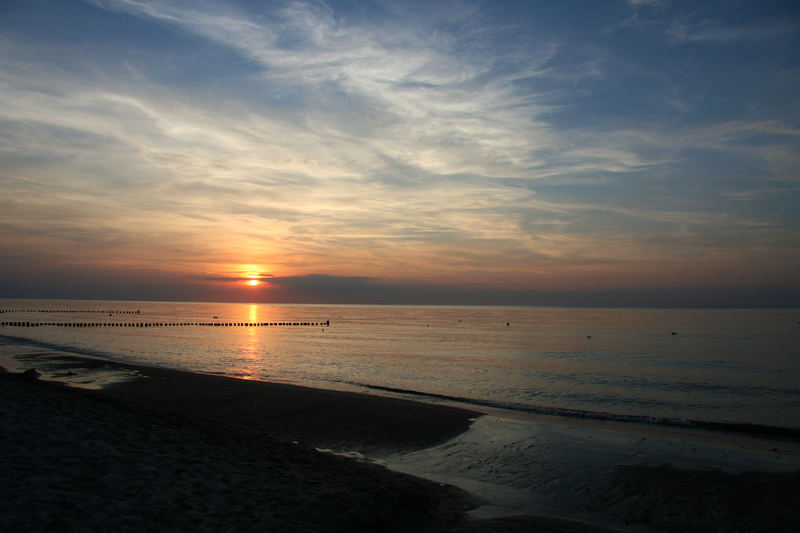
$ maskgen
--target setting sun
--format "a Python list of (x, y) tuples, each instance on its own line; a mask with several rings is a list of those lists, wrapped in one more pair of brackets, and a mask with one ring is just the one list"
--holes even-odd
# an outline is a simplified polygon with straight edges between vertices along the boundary
[(246, 287), (260, 287), (264, 282), (264, 278), (271, 275), (266, 273), (267, 268), (263, 265), (249, 264), (239, 265), (238, 272), (239, 270), (239, 278)]

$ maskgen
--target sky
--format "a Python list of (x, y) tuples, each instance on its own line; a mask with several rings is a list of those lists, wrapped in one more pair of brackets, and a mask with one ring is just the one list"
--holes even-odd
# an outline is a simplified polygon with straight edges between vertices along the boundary
[(794, 1), (563, 0), (409, 1), (1, 0), (0, 19), (0, 297), (22, 297), (263, 302), (627, 306), (800, 306), (800, 4)]

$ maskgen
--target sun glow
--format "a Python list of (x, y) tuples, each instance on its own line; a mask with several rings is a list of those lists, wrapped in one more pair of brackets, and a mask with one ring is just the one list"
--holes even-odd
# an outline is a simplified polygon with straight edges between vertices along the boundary
[(239, 278), (244, 286), (253, 288), (258, 287), (265, 283), (265, 279), (271, 275), (266, 273), (267, 269), (264, 265), (248, 264), (244, 264), (239, 266), (238, 271)]

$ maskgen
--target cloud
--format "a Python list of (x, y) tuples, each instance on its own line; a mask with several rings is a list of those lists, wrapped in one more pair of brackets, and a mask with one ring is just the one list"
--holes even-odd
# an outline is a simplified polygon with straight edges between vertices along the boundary
[(742, 135), (755, 134), (796, 136), (800, 135), (800, 129), (794, 128), (784, 123), (777, 121), (762, 121), (758, 122), (738, 121), (730, 121), (717, 124), (707, 129), (707, 131), (712, 132), (723, 138), (729, 138)]
[(224, 282), (239, 282), (249, 280), (257, 279), (261, 280), (270, 278), (273, 275), (260, 273), (250, 276), (199, 276), (193, 279), (201, 281)]
[(596, 290), (567, 289), (551, 290), (544, 289), (536, 290), (503, 289), (475, 286), (409, 283), (389, 283), (375, 278), (351, 276), (336, 276), (313, 274), (305, 276), (296, 276), (270, 279), (268, 290), (273, 301), (333, 303), (345, 302), (367, 304), (424, 305), (444, 302), (466, 305), (494, 305), (627, 306), (656, 305), (665, 306), (695, 306), (699, 304), (715, 306), (746, 305), (765, 305), (788, 306), (793, 305), (793, 298), (800, 293), (800, 286), (783, 292), (767, 286), (755, 290), (732, 287), (703, 288), (699, 287), (673, 287), (667, 288), (649, 287)]
[[(688, 67), (695, 58), (673, 55), (682, 47), (666, 46), (663, 33), (626, 28), (624, 34), (605, 31), (608, 21), (580, 20), (580, 32), (544, 11), (516, 11), (471, 3), (365, 4), (358, 11), (323, 2), (241, 3), (96, 0), (83, 29), (91, 47), (10, 33), (1, 38), (0, 81), (4, 106), (0, 106), (0, 184), (4, 191), (0, 221), (3, 244), (29, 258), (46, 257), (55, 263), (178, 273), (207, 272), (206, 281), (236, 280), (236, 265), (256, 263), (275, 276), (274, 287), (307, 291), (338, 287), (366, 291), (382, 283), (492, 283), (530, 287), (565, 286), (586, 279), (613, 281), (605, 272), (617, 266), (625, 277), (638, 269), (659, 275), (705, 246), (721, 262), (768, 247), (780, 254), (788, 227), (775, 222), (779, 214), (761, 206), (767, 190), (791, 191), (797, 175), (797, 130), (781, 105), (765, 113), (751, 86), (742, 88)], [(722, 25), (694, 23), (684, 15), (670, 29), (687, 43)], [(138, 27), (110, 47), (97, 30), (110, 20)], [(672, 9), (664, 3), (638, 1), (621, 9), (653, 7), (653, 20)], [(793, 86), (789, 75), (774, 86)], [(721, 63), (709, 54), (705, 65)], [(157, 44), (142, 42), (157, 33)]]
[[(305, 102), (296, 114), (272, 113), (247, 99), (216, 109), (204, 104), (191, 86), (178, 93), (147, 74), (146, 64), (115, 71), (112, 77), (102, 71), (115, 68), (101, 64), (93, 77), (66, 68), (55, 77), (37, 47), (4, 57), (5, 97), (16, 103), (2, 112), (9, 143), (19, 163), (7, 165), (3, 181), (18, 198), (29, 198), (33, 187), (48, 191), (35, 201), (19, 203), (20, 211), (4, 222), (15, 232), (50, 236), (46, 244), (25, 237), (26, 246), (56, 254), (55, 242), (103, 243), (83, 256), (90, 261), (112, 253), (120, 260), (140, 258), (147, 239), (157, 237), (158, 263), (181, 264), (189, 257), (208, 258), (227, 245), (239, 247), (227, 255), (249, 255), (248, 248), (279, 257), (314, 253), (318, 267), (327, 258), (340, 259), (337, 268), (365, 268), (374, 272), (385, 255), (422, 243), (430, 249), (422, 256), (445, 256), (447, 246), (516, 233), (514, 223), (491, 210), (512, 209), (533, 197), (531, 191), (491, 181), (496, 176), (525, 175), (536, 140), (553, 143), (543, 124), (537, 125), (535, 100), (513, 87), (514, 81), (533, 75), (549, 55), (513, 58), (515, 69), (497, 76), (496, 63), (506, 60), (484, 52), (467, 60), (458, 50), (468, 36), (428, 35), (424, 29), (399, 28), (389, 32), (368, 27), (341, 26), (323, 5), (287, 2), (272, 18), (255, 19), (228, 6), (119, 2), (98, 3), (166, 23), (239, 51), (258, 65), (259, 87), (294, 92)], [(58, 223), (37, 222), (33, 230), (20, 227), (45, 209), (58, 215)], [(421, 268), (421, 261), (410, 257), (406, 269)], [(345, 253), (342, 243), (359, 247)]]
[(786, 22), (743, 25), (723, 25), (718, 22), (710, 20), (699, 22), (690, 22), (683, 20), (674, 20), (666, 30), (666, 34), (673, 43), (720, 43), (755, 42), (790, 37), (800, 31), (800, 25), (796, 22)]
[(265, 83), (283, 87), (287, 91), (300, 91), (314, 107), (306, 110), (307, 124), (326, 139), (363, 139), (366, 149), (435, 174), (468, 172), (491, 176), (519, 174), (532, 164), (530, 153), (538, 144), (552, 142), (545, 124), (536, 122), (536, 116), (548, 107), (535, 99), (535, 94), (515, 88), (517, 82), (538, 77), (555, 51), (552, 43), (538, 49), (510, 50), (500, 57), (474, 42), (494, 37), (489, 31), (469, 32), (470, 24), (463, 23), (464, 35), (433, 30), (439, 20), (414, 19), (414, 25), (392, 27), (343, 23), (327, 5), (309, 2), (278, 3), (276, 8), (256, 19), (227, 6), (191, 10), (178, 3), (156, 2), (142, 3), (105, 1), (100, 4), (155, 19), (231, 48), (259, 65)]

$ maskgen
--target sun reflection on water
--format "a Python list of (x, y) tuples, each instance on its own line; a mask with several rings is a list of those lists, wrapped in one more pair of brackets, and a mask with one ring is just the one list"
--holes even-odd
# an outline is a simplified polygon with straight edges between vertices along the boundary
[[(258, 374), (261, 366), (260, 360), (263, 358), (263, 340), (264, 328), (253, 326), (249, 326), (238, 330), (237, 334), (238, 341), (235, 355), (230, 362), (230, 366), (225, 371), (228, 375), (233, 375), (241, 379), (247, 379), (251, 380), (256, 379), (255, 374)], [(259, 305), (250, 303), (247, 307), (247, 322), (251, 324), (259, 323)]]

